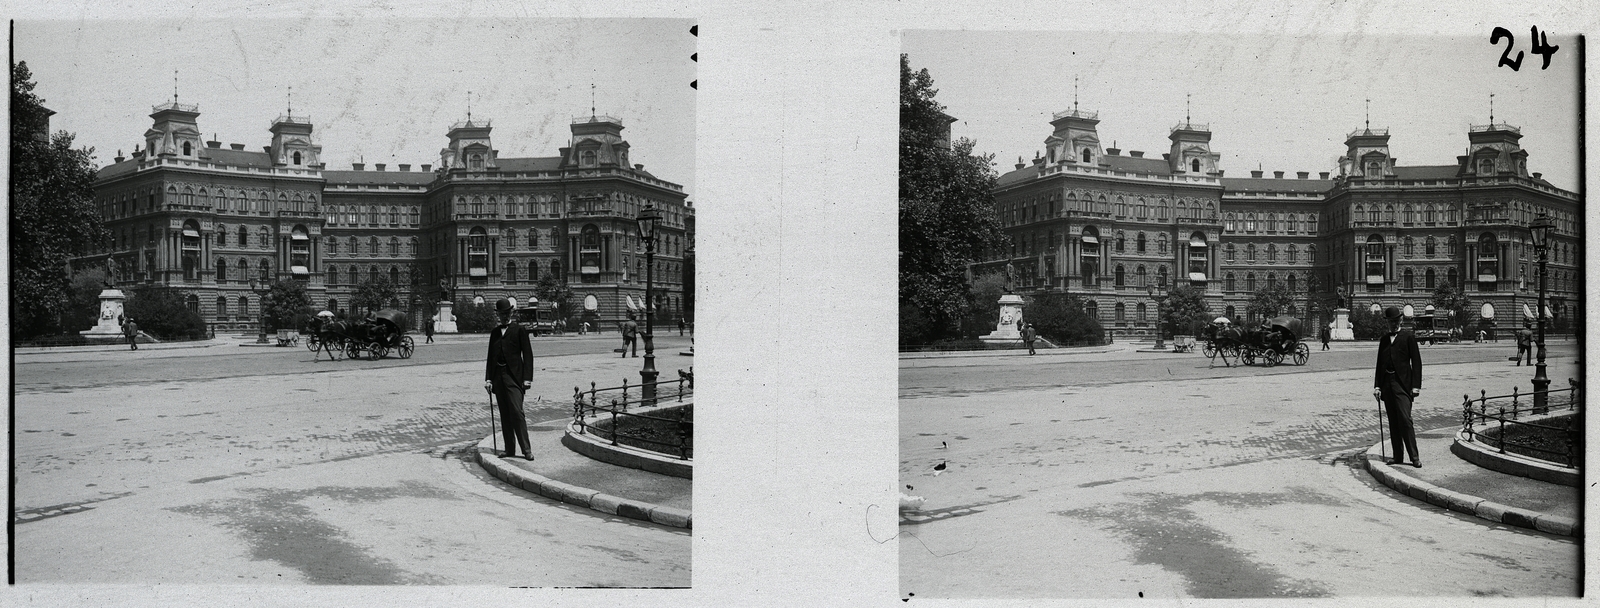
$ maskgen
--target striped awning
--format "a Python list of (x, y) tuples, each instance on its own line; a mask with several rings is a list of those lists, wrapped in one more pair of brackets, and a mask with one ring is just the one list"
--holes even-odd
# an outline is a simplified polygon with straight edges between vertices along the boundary
[(291, 234), (291, 239), (299, 241), (309, 240), (309, 237), (305, 234), (296, 232)]
[(296, 265), (291, 267), (291, 274), (298, 276), (309, 276), (309, 269), (305, 266)]
[(1205, 273), (1197, 272), (1190, 272), (1189, 275), (1189, 280), (1193, 282), (1203, 282), (1207, 281)]
[(482, 267), (471, 267), (469, 270), (469, 277), (486, 277), (487, 275), (486, 269)]
[(1087, 243), (1094, 244), (1098, 244), (1098, 241), (1096, 237), (1092, 235), (1083, 235), (1081, 238), (1082, 242)]
[(186, 228), (182, 230), (182, 235), (186, 237), (198, 238), (200, 236), (198, 232), (194, 229), (190, 228)]

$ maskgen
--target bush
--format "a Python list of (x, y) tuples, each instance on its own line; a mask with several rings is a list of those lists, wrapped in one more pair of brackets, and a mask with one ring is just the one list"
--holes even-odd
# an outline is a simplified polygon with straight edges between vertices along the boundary
[(1024, 316), (1042, 336), (1057, 344), (1083, 344), (1098, 345), (1104, 343), (1104, 330), (1098, 320), (1090, 317), (1084, 312), (1083, 301), (1076, 296), (1068, 294), (1044, 294), (1027, 298), (1024, 309)]
[(1360, 340), (1377, 340), (1388, 332), (1389, 324), (1381, 312), (1375, 313), (1365, 309), (1351, 310), (1350, 319), (1355, 339)]
[(469, 300), (458, 300), (454, 303), (453, 314), (456, 319), (458, 331), (465, 333), (486, 333), (498, 325), (498, 318), (491, 303), (478, 305)]
[(184, 302), (186, 295), (179, 290), (160, 286), (142, 286), (134, 289), (125, 304), (125, 318), (133, 318), (142, 332), (161, 337), (179, 337), (198, 339), (206, 335), (206, 325), (198, 312), (189, 310)]
[(901, 304), (899, 308), (899, 335), (898, 342), (901, 347), (919, 345), (929, 343), (933, 337), (934, 321), (916, 307), (909, 304)]

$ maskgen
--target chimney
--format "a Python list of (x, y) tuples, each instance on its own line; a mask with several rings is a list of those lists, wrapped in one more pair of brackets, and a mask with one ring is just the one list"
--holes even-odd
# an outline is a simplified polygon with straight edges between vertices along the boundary
[(353, 171), (364, 171), (364, 163), (352, 163)]
[(1299, 171), (1301, 172), (1297, 172), (1298, 179), (1304, 180), (1309, 178), (1309, 172), (1303, 171)]
[(398, 166), (400, 171), (405, 172), (409, 172), (411, 165), (409, 164), (399, 164)]
[(431, 164), (424, 164), (422, 165), (421, 166), (421, 171), (424, 172), (430, 172), (431, 168)]
[[(1542, 178), (1542, 172), (1533, 172), (1532, 175), (1535, 180), (1543, 179)], [(120, 150), (119, 153), (120, 155)], [(120, 163), (120, 158), (119, 161)]]
[(1328, 180), (1330, 175), (1330, 172), (1320, 172), (1319, 175), (1319, 179), (1324, 180)]
[(1111, 148), (1107, 148), (1106, 151), (1107, 155), (1113, 156), (1117, 156), (1120, 154), (1121, 150), (1117, 148), (1113, 147)]
[(1163, 160), (1171, 162), (1170, 161), (1170, 153), (1164, 153), (1162, 154)]
[(634, 166), (636, 171), (643, 171), (644, 169), (644, 165), (642, 164), (635, 164)]
[(1252, 178), (1263, 178), (1263, 170), (1253, 170), (1250, 172)]
[(1284, 171), (1274, 171), (1275, 180), (1276, 179), (1282, 179), (1284, 175)]
[(1129, 151), (1129, 155), (1135, 158), (1143, 158), (1144, 152), (1142, 151)]
[(233, 143), (229, 143), (230, 149), (237, 151), (243, 151), (245, 148), (245, 144)]
[(1224, 176), (1224, 170), (1220, 169), (1216, 171), (1216, 175), (1220, 178)]
[(220, 149), (222, 145), (220, 141), (216, 141), (207, 141), (206, 143), (208, 148), (213, 149)]
[(1016, 164), (1015, 165), (1015, 170), (1020, 170), (1024, 168), (1026, 164), (1022, 162), (1022, 158), (1019, 156)]
[(385, 171), (386, 165), (383, 163), (376, 163), (375, 167), (377, 171)]

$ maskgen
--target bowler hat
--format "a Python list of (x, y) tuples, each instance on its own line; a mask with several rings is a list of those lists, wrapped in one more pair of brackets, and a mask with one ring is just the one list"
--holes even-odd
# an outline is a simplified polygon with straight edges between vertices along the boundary
[(1392, 306), (1385, 308), (1384, 315), (1386, 319), (1391, 321), (1400, 319), (1403, 314), (1401, 309), (1397, 307)]
[(507, 313), (513, 310), (513, 306), (509, 299), (503, 298), (497, 300), (495, 305), (498, 313)]

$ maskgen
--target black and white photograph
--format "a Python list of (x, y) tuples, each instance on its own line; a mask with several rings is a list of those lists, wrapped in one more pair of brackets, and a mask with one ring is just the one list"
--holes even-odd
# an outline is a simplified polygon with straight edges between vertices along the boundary
[(1534, 23), (1486, 23), (1480, 36), (1353, 35), (1297, 36), (1130, 32), (909, 30), (902, 33), (899, 141), (899, 584), (902, 598), (1126, 598), (1576, 597), (1581, 591), (1583, 253), (1581, 39)]
[(98, 585), (441, 586), (690, 588), (694, 432), (696, 21), (691, 18), (566, 19), (463, 14), (447, 20), (332, 9), (300, 18), (35, 19), (12, 23), (9, 336), (12, 348), (11, 583), (24, 586)]

